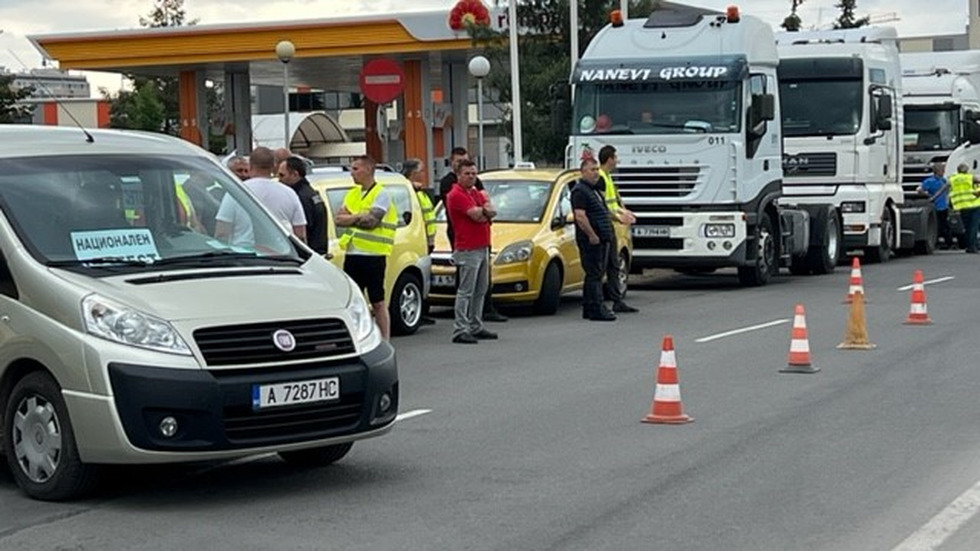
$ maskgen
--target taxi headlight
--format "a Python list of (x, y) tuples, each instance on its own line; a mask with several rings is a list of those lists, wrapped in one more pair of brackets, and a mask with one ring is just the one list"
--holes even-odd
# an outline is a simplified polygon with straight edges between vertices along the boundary
[(529, 240), (517, 242), (507, 246), (498, 254), (494, 264), (501, 265), (529, 261), (533, 247), (533, 243)]
[(191, 355), (189, 347), (169, 323), (156, 317), (93, 294), (82, 299), (83, 318), (87, 332), (98, 337), (123, 344), (172, 354)]
[(361, 290), (351, 281), (351, 301), (347, 307), (347, 311), (352, 323), (353, 338), (358, 342), (364, 341), (370, 337), (377, 327), (373, 319), (370, 308), (364, 298)]

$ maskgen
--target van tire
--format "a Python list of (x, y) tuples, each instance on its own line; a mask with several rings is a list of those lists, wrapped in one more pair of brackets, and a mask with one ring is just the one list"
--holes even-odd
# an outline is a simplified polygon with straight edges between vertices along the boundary
[[(26, 375), (16, 383), (6, 401), (3, 432), (5, 440), (3, 446), (9, 469), (20, 488), (31, 498), (47, 501), (61, 501), (85, 495), (98, 485), (99, 470), (97, 466), (83, 463), (80, 459), (71, 423), (59, 385), (47, 372), (35, 371)], [(52, 472), (44, 472), (44, 467), (50, 468)]]
[(277, 452), (282, 460), (292, 465), (303, 468), (307, 468), (327, 466), (336, 462), (346, 456), (353, 446), (353, 442), (308, 449)]
[(391, 323), (391, 331), (393, 335), (407, 335), (414, 334), (421, 324), (424, 303), (422, 282), (414, 274), (404, 273), (399, 276), (393, 289), (389, 302), (389, 315)]
[(542, 315), (554, 315), (557, 311), (559, 306), (562, 286), (562, 279), (561, 270), (555, 262), (551, 262), (548, 266), (543, 277), (541, 289), (539, 296), (535, 302), (533, 308), (534, 313)]

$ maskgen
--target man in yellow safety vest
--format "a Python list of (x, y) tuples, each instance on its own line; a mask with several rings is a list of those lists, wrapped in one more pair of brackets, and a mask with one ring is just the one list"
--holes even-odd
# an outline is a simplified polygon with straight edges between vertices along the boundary
[(966, 232), (965, 240), (966, 252), (972, 254), (978, 253), (977, 242), (978, 227), (980, 227), (980, 186), (980, 179), (969, 172), (969, 167), (966, 163), (958, 165), (956, 174), (950, 178), (950, 199), (953, 209), (959, 212)]
[[(613, 220), (623, 224), (630, 225), (636, 223), (636, 218), (632, 212), (623, 206), (617, 189), (611, 175), (617, 167), (618, 159), (615, 148), (609, 144), (599, 149), (599, 175), (604, 184), (602, 188), (605, 203)], [(610, 245), (605, 265), (606, 282), (604, 291), (605, 297), (613, 302), (612, 310), (616, 313), (636, 313), (638, 309), (627, 304), (623, 301), (628, 274), (625, 266), (621, 265), (618, 245), (614, 237)]]
[(384, 284), (387, 258), (392, 252), (397, 226), (397, 214), (390, 195), (381, 184), (376, 182), (374, 176), (376, 162), (369, 156), (365, 155), (356, 158), (351, 165), (351, 174), (356, 185), (345, 196), (342, 207), (338, 210), (335, 222), (338, 227), (344, 229), (339, 242), (342, 249), (346, 251), (343, 269), (362, 289), (366, 289), (376, 321), (385, 339), (390, 339), (390, 320), (385, 304), (385, 293)]

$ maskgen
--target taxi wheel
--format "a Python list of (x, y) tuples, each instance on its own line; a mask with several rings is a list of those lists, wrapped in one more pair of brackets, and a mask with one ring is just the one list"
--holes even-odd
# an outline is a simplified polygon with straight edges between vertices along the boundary
[(389, 314), (391, 322), (391, 330), (393, 335), (409, 335), (415, 333), (421, 324), (421, 319), (423, 311), (423, 289), (421, 281), (415, 275), (408, 273), (403, 273), (396, 282), (389, 301)]
[(278, 456), (286, 462), (297, 467), (315, 467), (326, 466), (336, 462), (346, 456), (353, 446), (352, 442), (310, 449), (278, 452)]
[(560, 299), (562, 284), (562, 275), (558, 264), (553, 262), (547, 267), (542, 282), (541, 291), (533, 307), (535, 313), (543, 315), (554, 315), (557, 311), (560, 303)]
[(98, 479), (97, 466), (81, 463), (67, 410), (59, 386), (51, 376), (44, 372), (36, 371), (27, 375), (16, 384), (6, 400), (3, 431), (5, 441), (3, 446), (10, 470), (22, 490), (32, 498), (48, 501), (60, 501), (88, 493), (96, 486)]

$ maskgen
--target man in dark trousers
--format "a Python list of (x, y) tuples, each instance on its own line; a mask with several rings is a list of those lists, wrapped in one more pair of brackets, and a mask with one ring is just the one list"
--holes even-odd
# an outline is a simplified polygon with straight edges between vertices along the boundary
[(328, 253), (328, 235), (326, 207), (320, 194), (312, 188), (306, 177), (306, 164), (300, 159), (296, 157), (289, 157), (278, 164), (278, 180), (291, 188), (299, 198), (307, 221), (307, 243), (314, 251), (322, 255)]
[(617, 317), (603, 305), (602, 282), (608, 256), (608, 250), (614, 238), (612, 220), (603, 196), (598, 189), (600, 180), (598, 163), (592, 157), (582, 161), (580, 166), (582, 177), (572, 189), (571, 200), (576, 227), (576, 240), (585, 276), (583, 292), (583, 318), (595, 321), (614, 321)]
[[(456, 147), (451, 150), (450, 159), (450, 166), (451, 170), (440, 180), (439, 191), (439, 195), (443, 203), (457, 181), (457, 176), (456, 172), (458, 163), (463, 160), (469, 160), (468, 154), (466, 149), (461, 147)], [(488, 296), (484, 302), (483, 311), (483, 321), (498, 322), (504, 322), (509, 321), (507, 317), (499, 313), (495, 308), (489, 291)], [(446, 220), (447, 224), (447, 237), (451, 247), (454, 247), (454, 236), (453, 227), (451, 219), (447, 216)], [(481, 181), (477, 177), (475, 185), (475, 189), (481, 192), (485, 191)], [(492, 280), (488, 288), (492, 290)]]

